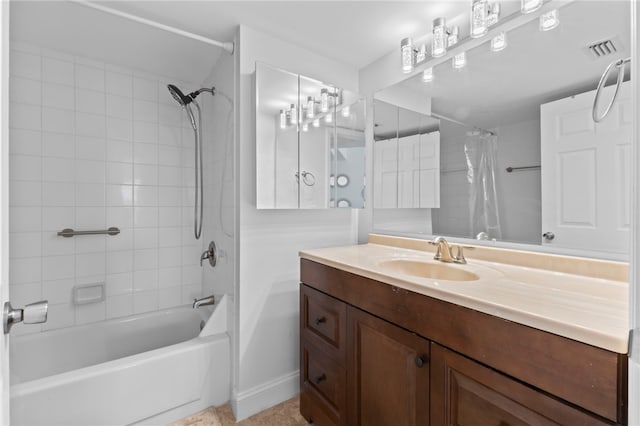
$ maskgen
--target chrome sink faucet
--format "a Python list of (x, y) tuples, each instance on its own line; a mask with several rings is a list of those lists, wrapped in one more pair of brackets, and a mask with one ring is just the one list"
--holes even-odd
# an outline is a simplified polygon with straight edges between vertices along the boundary
[[(428, 243), (437, 246), (436, 254), (434, 255), (434, 259), (442, 262), (449, 263), (466, 264), (467, 262), (464, 256), (463, 246), (459, 245), (455, 246), (448, 243), (444, 237), (438, 236)], [(454, 257), (453, 251), (455, 247), (456, 251), (456, 255)], [(473, 249), (473, 247), (465, 247), (469, 249)]]
[(438, 236), (428, 243), (437, 246), (436, 254), (434, 256), (434, 260), (438, 260), (447, 263), (454, 263), (455, 259), (452, 253), (452, 248), (449, 244), (444, 237)]

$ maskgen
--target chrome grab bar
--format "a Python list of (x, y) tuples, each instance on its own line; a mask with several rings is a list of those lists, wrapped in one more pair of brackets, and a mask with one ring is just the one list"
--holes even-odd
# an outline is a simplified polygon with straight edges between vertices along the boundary
[(93, 235), (106, 234), (112, 236), (118, 235), (120, 233), (120, 229), (117, 227), (110, 227), (109, 229), (103, 230), (76, 231), (70, 228), (66, 228), (61, 231), (57, 232), (57, 235), (68, 238), (70, 237), (84, 235)]
[[(624, 78), (624, 65), (631, 62), (631, 57), (624, 59), (620, 59), (609, 64), (602, 76), (598, 84), (593, 104), (592, 115), (594, 122), (598, 123), (604, 119), (607, 116), (615, 101)], [(609, 74), (614, 68), (618, 69), (617, 81), (614, 93), (608, 105), (601, 116), (598, 116), (598, 107), (600, 95)]]

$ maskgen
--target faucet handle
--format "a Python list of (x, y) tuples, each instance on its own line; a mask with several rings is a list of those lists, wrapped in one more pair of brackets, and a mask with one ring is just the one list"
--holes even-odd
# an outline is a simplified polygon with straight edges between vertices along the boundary
[(465, 248), (471, 250), (475, 249), (475, 247), (471, 246), (456, 245), (457, 250), (456, 255), (454, 258), (454, 262), (458, 264), (466, 264), (467, 262), (465, 257), (464, 256), (464, 250)]

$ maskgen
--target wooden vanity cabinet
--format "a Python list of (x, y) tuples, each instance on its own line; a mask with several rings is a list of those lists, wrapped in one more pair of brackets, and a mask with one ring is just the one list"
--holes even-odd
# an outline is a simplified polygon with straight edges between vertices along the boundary
[(480, 425), (506, 425), (513, 426), (536, 425), (600, 425), (611, 424), (586, 413), (452, 351), (432, 342), (431, 385), (431, 425), (475, 426)]
[(316, 425), (505, 425), (511, 426), (528, 424), (595, 425), (626, 424), (627, 400), (627, 356), (619, 354), (406, 290), (301, 258), (300, 314), (301, 414)]
[(429, 341), (381, 319), (353, 307), (347, 307), (348, 340), (347, 415), (349, 425), (429, 425)]

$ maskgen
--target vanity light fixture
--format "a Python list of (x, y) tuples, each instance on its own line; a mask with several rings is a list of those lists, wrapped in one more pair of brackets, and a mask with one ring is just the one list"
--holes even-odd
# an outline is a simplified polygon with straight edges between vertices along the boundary
[(415, 59), (416, 64), (420, 63), (426, 60), (427, 58), (427, 46), (423, 43), (418, 51), (417, 51)]
[(341, 111), (342, 117), (347, 118), (350, 116), (350, 106), (348, 105), (346, 106), (344, 106)]
[(317, 118), (313, 120), (313, 127), (317, 127), (316, 128), (320, 127), (320, 120)]
[(296, 106), (295, 104), (291, 104), (289, 113), (290, 115), (290, 120), (291, 124), (297, 124), (298, 119), (298, 115)]
[(507, 46), (507, 40), (506, 33), (504, 32), (500, 32), (499, 34), (492, 38), (490, 45), (490, 50), (494, 52), (497, 52), (502, 50), (506, 48)]
[[(463, 68), (466, 64), (466, 53), (462, 52), (452, 57), (452, 65), (454, 69), (458, 69)], [(458, 26), (455, 26), (450, 29), (448, 38), (447, 42), (449, 46), (453, 46), (458, 43), (459, 37), (459, 30)]]
[(487, 34), (488, 30), (488, 23), (487, 18), (489, 6), (488, 0), (474, 0), (471, 7), (470, 32), (470, 36), (473, 38), (478, 38), (483, 36)]
[(559, 16), (557, 8), (550, 11), (541, 15), (539, 19), (539, 27), (540, 31), (547, 31), (551, 30), (555, 28), (559, 25)]
[(401, 50), (402, 72), (405, 73), (409, 73), (413, 70), (414, 64), (414, 54), (412, 38), (408, 37), (401, 40)]
[(423, 71), (422, 80), (422, 81), (426, 83), (428, 82), (432, 82), (434, 78), (433, 72), (433, 68), (431, 67), (429, 68), (428, 68)]
[(488, 10), (487, 19), (487, 23), (488, 27), (490, 27), (498, 23), (500, 14), (501, 6), (500, 8), (500, 3), (496, 2), (490, 4)]
[(436, 18), (433, 22), (432, 35), (433, 33), (432, 44), (432, 49), (431, 53), (434, 58), (442, 57), (446, 54), (447, 48), (448, 29), (446, 27), (446, 22), (445, 18)]
[(327, 88), (323, 88), (322, 90), (321, 88), (320, 101), (320, 111), (322, 112), (326, 112), (328, 111), (329, 103), (329, 95), (328, 90)]
[(543, 0), (521, 0), (521, 13), (526, 14), (534, 12), (539, 9), (542, 5), (543, 4)]
[(454, 56), (452, 60), (452, 67), (455, 69), (459, 69), (463, 68), (466, 64), (466, 54), (467, 53), (463, 52)]
[(307, 100), (307, 110), (306, 114), (307, 118), (313, 118), (315, 114), (315, 102), (313, 97), (308, 95)]
[(284, 110), (282, 108), (280, 111), (280, 128), (285, 130), (287, 122), (287, 118)]

